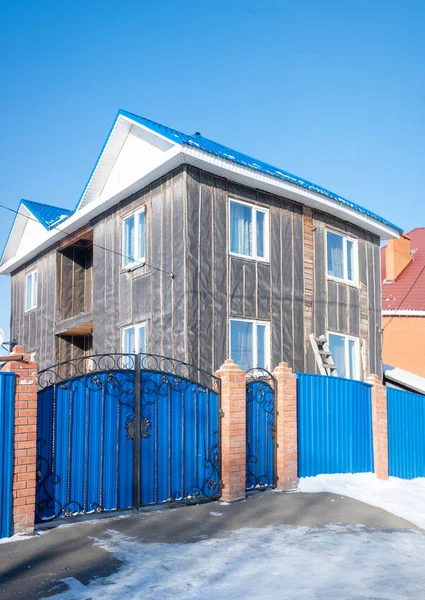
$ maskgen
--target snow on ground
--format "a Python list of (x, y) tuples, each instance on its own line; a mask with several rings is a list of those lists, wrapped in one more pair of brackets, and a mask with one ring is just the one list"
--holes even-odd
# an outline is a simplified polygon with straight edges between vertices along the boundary
[(423, 568), (423, 558), (425, 554), (425, 534), (418, 531), (371, 531), (360, 525), (348, 527), (334, 525), (320, 529), (286, 526), (239, 530), (228, 537), (184, 544), (148, 544), (109, 529), (106, 539), (96, 540), (97, 544), (124, 562), (122, 568), (110, 577), (95, 581), (86, 587), (74, 578), (64, 579), (70, 589), (55, 597), (65, 600), (86, 600), (95, 598), (115, 600), (151, 599), (178, 600), (209, 598), (216, 600), (261, 600), (269, 598), (275, 600), (376, 600), (425, 599), (425, 572)]
[(16, 534), (12, 536), (7, 538), (1, 538), (0, 540), (0, 544), (4, 544), (11, 543), (19, 541), (28, 540), (32, 538), (34, 536), (29, 536), (21, 534)]
[(313, 477), (300, 478), (298, 491), (311, 493), (322, 492), (329, 492), (352, 498), (383, 509), (395, 515), (405, 519), (425, 529), (425, 478), (419, 478), (411, 480), (407, 480), (391, 477), (386, 481), (378, 480), (374, 474), (370, 473), (361, 474), (342, 474), (320, 475)]

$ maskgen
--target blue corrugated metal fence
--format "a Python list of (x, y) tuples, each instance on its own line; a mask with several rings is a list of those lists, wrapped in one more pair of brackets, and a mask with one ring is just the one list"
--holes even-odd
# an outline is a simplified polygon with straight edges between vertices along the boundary
[(0, 377), (0, 538), (8, 537), (11, 535), (12, 521), (12, 493), (13, 471), (13, 443), (14, 421), (14, 404), (15, 382), (15, 373), (0, 372)]
[(362, 382), (318, 375), (297, 374), (298, 449), (298, 473), (299, 477), (314, 476), (320, 474), (370, 472), (374, 470), (373, 453), (371, 407), (371, 386)]
[(409, 479), (420, 477), (425, 477), (425, 397), (421, 395), (387, 387), (388, 427), (388, 447), (389, 475), (400, 478)]

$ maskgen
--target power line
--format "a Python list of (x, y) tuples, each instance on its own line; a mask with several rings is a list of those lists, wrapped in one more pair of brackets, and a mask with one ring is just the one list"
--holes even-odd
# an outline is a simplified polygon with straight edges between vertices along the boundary
[[(158, 271), (168, 274), (173, 280), (175, 277), (174, 273), (160, 268), (152, 265), (144, 261), (139, 261), (128, 255), (126, 255), (120, 252), (93, 242), (92, 243), (93, 246), (121, 257), (129, 260), (134, 263), (138, 263), (137, 266), (146, 266)], [(2, 208), (17, 215), (19, 214), (27, 219), (35, 222), (41, 224), (37, 219), (30, 216), (19, 213), (19, 211), (11, 208), (4, 205), (0, 204), (0, 208)], [(56, 226), (54, 226), (49, 229), (51, 230), (55, 230), (66, 236), (70, 235)], [(132, 270), (131, 266), (128, 270)]]
[(398, 312), (405, 301), (421, 276), (424, 271), (425, 271), (425, 263), (424, 265), (419, 273), (408, 290), (406, 294), (400, 302), (398, 306), (393, 314), (390, 319), (382, 329), (382, 334), (396, 315), (397, 317), (397, 312)]

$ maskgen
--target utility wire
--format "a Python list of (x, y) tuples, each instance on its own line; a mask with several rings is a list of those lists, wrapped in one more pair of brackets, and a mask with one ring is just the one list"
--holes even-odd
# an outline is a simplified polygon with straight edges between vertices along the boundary
[[(173, 280), (175, 277), (174, 273), (165, 270), (150, 264), (145, 261), (140, 261), (136, 260), (132, 257), (124, 254), (120, 252), (92, 242), (93, 247), (96, 247), (105, 251), (109, 252), (126, 259), (130, 260), (138, 266), (146, 266), (158, 271), (168, 274)], [(30, 220), (40, 224), (39, 220), (33, 217), (19, 213), (19, 211), (11, 208), (4, 205), (0, 204), (0, 208), (2, 208), (17, 215), (18, 214)], [(49, 230), (56, 230), (65, 236), (71, 235), (56, 227), (58, 226), (52, 226)], [(128, 271), (132, 270), (131, 266)]]
[(400, 309), (402, 305), (405, 301), (418, 281), (425, 269), (425, 263), (424, 265), (419, 273), (411, 285), (409, 289), (406, 294), (401, 301), (393, 314), (390, 319), (382, 329), (382, 334), (385, 330), (389, 325), (395, 316), (397, 316), (397, 313)]

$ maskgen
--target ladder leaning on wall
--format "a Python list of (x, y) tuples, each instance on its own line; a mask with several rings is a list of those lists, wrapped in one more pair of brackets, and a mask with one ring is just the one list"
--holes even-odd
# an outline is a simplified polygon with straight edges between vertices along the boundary
[(312, 332), (309, 336), (310, 342), (313, 350), (320, 374), (324, 375), (337, 377), (338, 375), (337, 369), (332, 356), (326, 336), (315, 337), (315, 336)]

